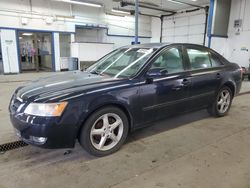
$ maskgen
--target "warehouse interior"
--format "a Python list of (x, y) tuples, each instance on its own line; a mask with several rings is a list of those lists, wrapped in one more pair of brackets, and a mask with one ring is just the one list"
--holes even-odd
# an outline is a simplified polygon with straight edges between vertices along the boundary
[[(185, 187), (202, 187), (206, 188), (215, 187), (227, 188), (232, 187), (244, 188), (250, 187), (250, 120), (249, 116), (250, 106), (250, 21), (250, 0), (90, 0), (1, 0), (0, 5), (0, 136), (0, 188), (19, 187), (89, 187), (93, 188), (120, 187)], [(9, 117), (9, 107), (12, 95), (16, 89), (40, 78), (45, 78), (68, 72), (85, 70), (107, 54), (124, 46), (149, 43), (182, 44), (195, 44), (207, 47), (217, 52), (230, 62), (236, 63), (241, 68), (243, 77), (240, 93), (235, 97), (228, 115), (220, 118), (210, 117), (206, 110), (202, 110), (170, 117), (155, 123), (151, 126), (132, 132), (121, 149), (117, 152), (105, 157), (94, 157), (82, 149), (77, 142), (75, 148), (55, 149), (44, 149), (26, 144), (17, 137)]]

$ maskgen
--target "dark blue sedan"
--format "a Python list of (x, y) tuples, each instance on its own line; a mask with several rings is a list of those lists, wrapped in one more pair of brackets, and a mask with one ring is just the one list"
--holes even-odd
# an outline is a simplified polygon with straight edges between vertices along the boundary
[(190, 44), (144, 44), (122, 47), (112, 52), (101, 59), (85, 71), (61, 73), (34, 81), (16, 90), (11, 100), (9, 108), (11, 121), (17, 133), (24, 142), (46, 148), (65, 148), (74, 147), (76, 140), (90, 153), (96, 156), (102, 156), (110, 154), (118, 150), (125, 141), (129, 132), (146, 126), (158, 120), (180, 113), (207, 108), (209, 113), (218, 117), (226, 115), (230, 108), (232, 100), (240, 91), (242, 72), (237, 64), (231, 63), (214, 51), (203, 46)]

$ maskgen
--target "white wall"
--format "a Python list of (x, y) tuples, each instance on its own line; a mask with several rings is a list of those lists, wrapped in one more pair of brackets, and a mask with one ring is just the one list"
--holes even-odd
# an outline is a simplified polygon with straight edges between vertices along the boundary
[(4, 73), (18, 73), (19, 71), (18, 56), (17, 52), (16, 33), (14, 30), (2, 29), (0, 33), (1, 35), (1, 44), (3, 63)]
[[(242, 66), (246, 66), (247, 67), (249, 66), (250, 52), (250, 18), (250, 0), (232, 0), (229, 25), (228, 32), (228, 38), (226, 39), (212, 38), (212, 47), (223, 55), (229, 60), (232, 62), (235, 62)], [(234, 20), (236, 20), (237, 19), (241, 19), (243, 20), (242, 25), (242, 27), (238, 30), (234, 28)], [(247, 49), (248, 51), (245, 50)]]

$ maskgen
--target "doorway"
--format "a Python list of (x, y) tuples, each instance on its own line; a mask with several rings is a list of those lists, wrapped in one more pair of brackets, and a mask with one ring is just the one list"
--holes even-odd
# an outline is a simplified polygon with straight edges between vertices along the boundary
[(28, 32), (20, 31), (18, 32), (19, 42), (19, 50), (20, 66), (21, 72), (30, 71), (52, 71), (53, 69), (53, 64), (52, 57), (53, 59), (52, 48), (52, 35), (51, 33), (43, 32)]

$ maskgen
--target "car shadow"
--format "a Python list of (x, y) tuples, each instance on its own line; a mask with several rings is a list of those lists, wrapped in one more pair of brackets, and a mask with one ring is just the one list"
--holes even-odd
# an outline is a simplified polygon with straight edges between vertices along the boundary
[(128, 143), (142, 139), (148, 137), (173, 129), (183, 126), (184, 126), (187, 124), (204, 119), (210, 117), (206, 110), (199, 110), (201, 111), (190, 112), (192, 113), (187, 113), (180, 115), (173, 116), (160, 121), (158, 121), (149, 126), (145, 127), (146, 128), (139, 129), (131, 133), (130, 134), (128, 138), (127, 143)]

